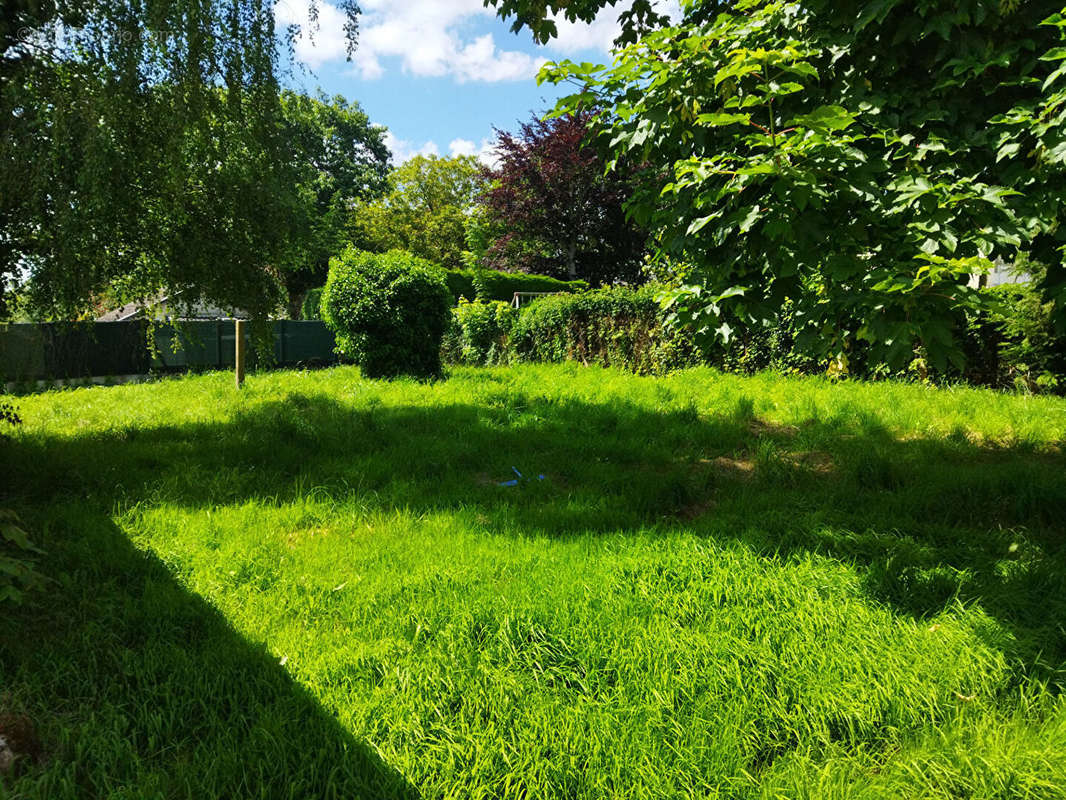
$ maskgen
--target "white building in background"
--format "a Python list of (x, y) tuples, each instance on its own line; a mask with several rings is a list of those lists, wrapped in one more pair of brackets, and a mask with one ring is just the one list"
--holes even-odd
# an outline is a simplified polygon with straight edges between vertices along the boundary
[(1017, 270), (1013, 264), (1008, 264), (1001, 259), (996, 259), (990, 272), (984, 275), (972, 275), (969, 285), (975, 289), (981, 286), (992, 287), (1006, 284), (1027, 283), (1032, 280), (1032, 276), (1022, 270)]
[(248, 319), (250, 315), (245, 311), (237, 309), (224, 309), (205, 302), (198, 301), (188, 307), (169, 295), (162, 295), (153, 300), (132, 302), (97, 317), (95, 322), (118, 322), (150, 317), (157, 320), (169, 320), (173, 319), (196, 320)]

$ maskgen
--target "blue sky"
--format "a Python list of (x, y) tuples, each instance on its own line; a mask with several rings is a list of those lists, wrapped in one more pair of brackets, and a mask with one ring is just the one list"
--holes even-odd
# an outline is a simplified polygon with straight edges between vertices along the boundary
[(347, 61), (341, 15), (333, 4), (319, 0), (318, 32), (308, 36), (307, 0), (277, 0), (276, 15), (280, 24), (302, 24), (303, 34), (296, 44), (297, 55), (305, 66), (289, 81), (296, 88), (313, 93), (317, 88), (358, 101), (375, 123), (387, 126), (396, 164), (417, 153), (488, 155), (495, 126), (507, 131), (552, 105), (565, 88), (536, 85), (535, 74), (543, 61), (567, 58), (605, 63), (616, 31), (618, 9), (606, 9), (593, 24), (559, 22), (560, 36), (547, 47), (536, 46), (527, 32), (516, 34), (479, 0), (361, 0), (360, 43), (352, 62)]

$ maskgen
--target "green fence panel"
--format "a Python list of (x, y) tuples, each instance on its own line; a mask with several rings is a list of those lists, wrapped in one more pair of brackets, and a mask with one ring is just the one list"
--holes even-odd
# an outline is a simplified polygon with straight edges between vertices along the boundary
[(14, 324), (0, 327), (0, 374), (4, 381), (24, 381), (46, 379), (77, 379), (98, 376), (103, 377), (146, 373), (149, 368), (145, 323), (138, 321), (106, 323), (70, 323)]
[(10, 381), (19, 382), (38, 379), (46, 375), (45, 356), (45, 338), (39, 326), (28, 324), (9, 324), (0, 326), (0, 376), (5, 382)]
[(321, 321), (309, 320), (307, 321), (281, 321), (275, 324), (275, 357), (279, 365), (303, 365), (332, 364), (337, 362), (334, 334)]
[[(65, 324), (18, 324), (0, 325), (0, 380), (13, 382), (135, 375), (158, 371), (229, 369), (234, 367), (235, 323), (231, 320), (183, 322), (176, 326), (165, 324), (152, 327), (153, 349), (149, 350), (147, 322), (141, 321)], [(337, 363), (334, 336), (322, 321), (284, 321), (273, 322), (274, 362), (276, 366), (317, 366)], [(249, 369), (255, 366), (254, 350), (250, 350)]]

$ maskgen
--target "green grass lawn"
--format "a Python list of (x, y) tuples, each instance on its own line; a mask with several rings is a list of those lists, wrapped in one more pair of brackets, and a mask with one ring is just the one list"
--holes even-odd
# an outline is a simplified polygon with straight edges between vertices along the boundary
[[(704, 369), (654, 379), (570, 366), (456, 370), (448, 381), (431, 385), (368, 382), (354, 368), (256, 375), (237, 393), (228, 373), (22, 398), (23, 428), (0, 447), (1, 507), (14, 508), (47, 556), (39, 564), (51, 582), (27, 604), (0, 614), (0, 712), (33, 720), (46, 755), (0, 780), (0, 794), (17, 798), (607, 798), (1066, 797), (1066, 400), (888, 384), (837, 384), (815, 379), (722, 376)], [(513, 468), (544, 479), (501, 488)]]

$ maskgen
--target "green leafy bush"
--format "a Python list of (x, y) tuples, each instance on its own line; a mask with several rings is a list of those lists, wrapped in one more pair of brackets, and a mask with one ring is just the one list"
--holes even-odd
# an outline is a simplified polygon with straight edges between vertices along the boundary
[(542, 275), (484, 270), (473, 273), (473, 281), (479, 300), (496, 300), (510, 302), (516, 292), (536, 292), (551, 293), (556, 292), (573, 293), (589, 290), (589, 285), (584, 280), (564, 281)]
[(510, 302), (516, 292), (570, 293), (587, 290), (589, 286), (585, 281), (565, 281), (541, 275), (486, 270), (463, 269), (447, 271), (447, 279), (450, 290), (457, 303), (460, 299)]
[(607, 288), (573, 295), (555, 295), (543, 298), (522, 310), (512, 332), (511, 343), (516, 360), (554, 362), (573, 360), (583, 363), (622, 367), (639, 373), (659, 373), (700, 363), (700, 355), (689, 332), (667, 326), (653, 289)]
[(474, 283), (475, 270), (459, 269), (445, 270), (445, 276), (448, 287), (454, 302), (458, 304), (463, 300), (471, 301), (477, 299), (477, 290)]
[[(965, 357), (965, 367), (938, 371), (931, 368), (923, 351), (917, 348), (909, 368), (897, 371), (871, 358), (870, 347), (859, 341), (847, 354), (846, 374), (861, 379), (896, 378), (920, 378), (936, 382), (965, 381), (972, 384), (1005, 389), (1013, 388), (1035, 392), (1062, 392), (1066, 387), (1066, 340), (1055, 332), (1051, 304), (1042, 302), (1039, 292), (1028, 284), (1009, 284), (981, 290), (983, 309), (969, 314), (964, 328), (955, 332)], [(810, 349), (796, 346), (801, 331), (792, 304), (786, 302), (783, 313), (772, 323), (734, 338), (728, 346), (719, 346), (706, 356), (710, 363), (730, 372), (751, 373), (766, 369), (787, 373), (817, 374), (826, 372), (830, 362), (809, 357)], [(849, 323), (857, 329), (860, 320)]]
[(1043, 302), (1039, 292), (1029, 284), (1007, 284), (983, 290), (988, 302), (988, 310), (971, 317), (965, 345), (968, 363), (966, 377), (972, 382), (1000, 388), (1016, 388), (1028, 391), (1066, 391), (1066, 338), (1056, 333), (1051, 304)]
[(324, 287), (310, 289), (306, 294), (301, 307), (301, 319), (306, 320), (318, 320), (322, 318), (321, 309), (321, 301)]
[(38, 588), (44, 583), (44, 578), (35, 568), (33, 556), (42, 553), (29, 539), (25, 531), (21, 528), (18, 517), (11, 511), (0, 508), (0, 605), (6, 602), (19, 603), (27, 592)]
[[(458, 303), (461, 299), (511, 302), (515, 292), (559, 292), (570, 293), (588, 290), (589, 286), (585, 281), (564, 281), (540, 275), (469, 269), (444, 270), (445, 281), (454, 303)], [(320, 319), (321, 288), (308, 291), (303, 303), (301, 313), (303, 319)]]
[(331, 259), (328, 279), (324, 289), (321, 308), (324, 320), (336, 336), (338, 352), (353, 359), (368, 377), (377, 378), (407, 375), (423, 379), (437, 377), (441, 372), (441, 342), (449, 322), (451, 302), (443, 270), (407, 252), (394, 250), (383, 254), (370, 254), (350, 247), (338, 257)]
[(509, 349), (510, 335), (519, 314), (510, 304), (499, 301), (461, 301), (453, 311), (451, 324), (445, 335), (442, 354), (444, 359), (452, 363), (483, 366), (504, 364), (510, 361)]
[(796, 340), (799, 333), (793, 305), (786, 301), (781, 314), (773, 322), (743, 333), (733, 338), (728, 345), (716, 344), (713, 352), (708, 356), (710, 360), (725, 371), (750, 374), (763, 370), (771, 370), (788, 374), (809, 374), (825, 371), (825, 364), (808, 355), (808, 350), (796, 348)]

